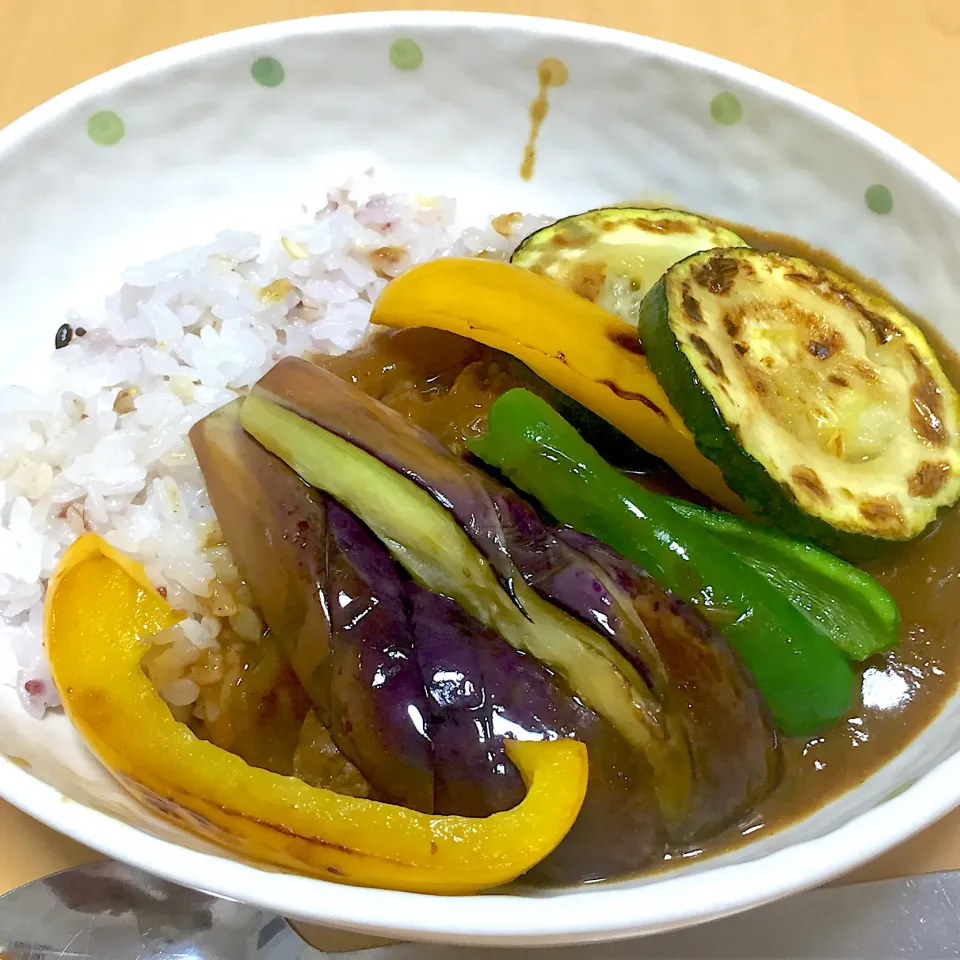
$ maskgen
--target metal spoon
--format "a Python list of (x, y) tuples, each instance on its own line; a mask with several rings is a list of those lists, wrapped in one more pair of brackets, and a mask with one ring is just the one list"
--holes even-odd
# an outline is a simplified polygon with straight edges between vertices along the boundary
[[(534, 951), (399, 944), (363, 955), (367, 960), (516, 960), (521, 954), (541, 960), (870, 960), (960, 957), (960, 871), (814, 890), (744, 914), (695, 927), (628, 942), (579, 947), (554, 947)], [(323, 960), (327, 955), (305, 944), (284, 919), (250, 906), (182, 888), (116, 862), (104, 861), (67, 870), (23, 886), (0, 898), (0, 960)], [(329, 952), (370, 948), (379, 941), (315, 928), (330, 939), (318, 942)]]
[(324, 955), (310, 949), (282, 918), (247, 905), (186, 889), (114, 861), (103, 861), (72, 868), (33, 882), (0, 897), (0, 956), (5, 960), (47, 960), (56, 957), (89, 960), (268, 960), (297, 960)]

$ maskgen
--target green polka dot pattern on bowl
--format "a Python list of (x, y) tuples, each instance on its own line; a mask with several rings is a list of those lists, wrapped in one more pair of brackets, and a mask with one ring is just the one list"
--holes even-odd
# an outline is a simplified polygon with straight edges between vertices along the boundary
[(893, 206), (893, 199), (892, 194), (888, 187), (882, 184), (873, 184), (865, 190), (864, 198), (866, 205), (871, 212), (880, 215), (885, 215), (891, 213)]
[(124, 136), (125, 128), (123, 120), (113, 111), (104, 110), (93, 114), (87, 119), (87, 132), (90, 139), (95, 143), (102, 146), (112, 146), (119, 142)]
[(730, 126), (737, 123), (741, 120), (743, 111), (740, 101), (732, 92), (721, 92), (714, 97), (710, 104), (710, 114), (714, 121), (721, 125)]
[(283, 81), (286, 74), (282, 65), (277, 59), (272, 57), (260, 57), (251, 65), (251, 74), (257, 83), (265, 87), (278, 87)]
[(421, 66), (423, 58), (422, 48), (412, 39), (408, 38), (402, 38), (394, 41), (389, 48), (389, 59), (392, 65), (398, 69), (405, 70), (416, 70)]

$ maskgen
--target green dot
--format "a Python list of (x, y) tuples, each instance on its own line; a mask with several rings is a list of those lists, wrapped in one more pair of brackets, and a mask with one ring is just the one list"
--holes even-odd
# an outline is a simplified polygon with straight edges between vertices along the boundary
[(108, 146), (115, 145), (124, 137), (125, 128), (122, 120), (114, 111), (100, 111), (88, 117), (87, 126), (88, 137), (97, 145)]
[(272, 57), (260, 57), (251, 65), (251, 74), (257, 83), (266, 87), (277, 87), (283, 82), (285, 74), (282, 64), (276, 59)]
[(742, 106), (739, 100), (732, 92), (721, 92), (714, 97), (710, 104), (710, 113), (713, 120), (722, 125), (734, 125), (742, 119)]
[(864, 198), (867, 206), (870, 211), (876, 214), (883, 215), (889, 214), (893, 208), (893, 198), (889, 188), (881, 184), (873, 184), (865, 190)]
[(421, 66), (423, 55), (421, 48), (412, 38), (402, 38), (393, 42), (389, 49), (389, 58), (392, 65), (400, 70), (415, 70)]

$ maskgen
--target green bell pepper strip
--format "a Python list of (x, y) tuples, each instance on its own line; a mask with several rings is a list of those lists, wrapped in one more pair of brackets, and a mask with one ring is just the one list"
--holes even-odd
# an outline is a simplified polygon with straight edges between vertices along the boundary
[(900, 613), (895, 601), (876, 579), (849, 563), (818, 547), (728, 513), (709, 509), (681, 500), (666, 498), (673, 511), (709, 532), (778, 590), (844, 653), (853, 660), (862, 660), (895, 646), (899, 641)]
[(473, 453), (508, 476), (519, 487), (534, 496), (558, 520), (602, 540), (644, 568), (679, 597), (696, 605), (737, 650), (766, 700), (777, 725), (787, 736), (807, 736), (844, 715), (851, 705), (855, 678), (846, 657), (782, 593), (701, 525), (677, 513), (663, 496), (646, 491), (605, 462), (545, 400), (518, 388), (502, 395), (491, 408), (487, 433), (468, 445)]

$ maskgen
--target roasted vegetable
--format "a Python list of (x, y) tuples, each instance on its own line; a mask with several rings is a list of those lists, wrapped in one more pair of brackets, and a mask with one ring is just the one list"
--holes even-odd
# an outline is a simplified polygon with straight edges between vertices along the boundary
[(470, 445), (473, 452), (505, 473), (521, 488), (535, 496), (554, 517), (598, 538), (646, 570), (681, 599), (694, 603), (735, 647), (757, 683), (779, 727), (789, 735), (809, 734), (843, 715), (850, 706), (854, 677), (842, 653), (771, 584), (700, 526), (684, 519), (660, 496), (643, 489), (604, 462), (561, 417), (540, 399), (523, 390), (513, 390), (500, 397), (491, 410), (487, 434)]
[[(476, 547), (497, 569), (505, 590), (514, 589), (519, 579), (555, 606), (560, 607), (614, 646), (643, 678), (655, 697), (659, 721), (674, 744), (711, 738), (706, 725), (722, 727), (717, 714), (691, 708), (679, 691), (693, 684), (718, 696), (720, 713), (735, 704), (724, 725), (743, 728), (745, 738), (736, 748), (749, 780), (757, 769), (776, 766), (768, 757), (774, 742), (756, 694), (732, 659), (730, 651), (697, 616), (685, 622), (688, 643), (701, 654), (682, 664), (674, 657), (675, 670), (669, 670), (636, 609), (633, 594), (656, 592), (649, 577), (622, 590), (593, 560), (561, 541), (514, 492), (452, 455), (425, 432), (347, 384), (304, 362), (287, 360), (262, 379), (254, 391), (256, 396), (268, 397), (377, 456), (383, 463), (409, 478), (451, 512)], [(754, 788), (747, 786), (735, 801), (733, 787), (720, 797), (712, 784), (694, 784), (696, 810), (710, 809), (716, 821), (728, 820)], [(670, 821), (674, 833), (690, 830), (698, 814)], [(678, 643), (679, 629), (668, 631), (664, 642)], [(737, 781), (745, 771), (730, 769), (729, 783)], [(718, 745), (718, 757), (729, 756), (732, 746)], [(672, 762), (690, 764), (681, 756)], [(744, 719), (752, 708), (752, 720)]]
[[(377, 726), (366, 721), (354, 724), (358, 737), (354, 740), (342, 734), (343, 726), (351, 722), (352, 712), (368, 705), (355, 697), (350, 668), (375, 672), (369, 661), (374, 651), (363, 648), (364, 660), (351, 642), (361, 634), (371, 634), (372, 622), (359, 617), (354, 632), (344, 631), (343, 605), (329, 605), (327, 498), (303, 482), (289, 467), (253, 440), (241, 427), (238, 401), (213, 412), (195, 425), (189, 434), (224, 537), (271, 630), (271, 638), (288, 657), (311, 700), (320, 726), (327, 731), (328, 746), (322, 742), (324, 769), (338, 780), (352, 781), (355, 768), (349, 757), (379, 786), (372, 796), (400, 801), (413, 808), (433, 812), (432, 760), (413, 761), (416, 745), (424, 746), (404, 707), (399, 714)], [(333, 546), (338, 591), (345, 591), (352, 567)], [(338, 643), (336, 658), (331, 655), (331, 615)], [(410, 738), (409, 749), (398, 755), (394, 749), (403, 742), (404, 729)], [(388, 703), (399, 711), (394, 698), (369, 705), (371, 710)], [(378, 738), (385, 727), (392, 731), (390, 742)], [(370, 619), (383, 619), (384, 607), (378, 606)], [(354, 601), (360, 589), (355, 575), (351, 583)], [(371, 742), (359, 738), (373, 729), (377, 734)], [(396, 767), (406, 762), (405, 777)], [(382, 743), (386, 752), (374, 757)], [(301, 761), (305, 746), (301, 732)], [(393, 638), (395, 629), (383, 634)]]
[(742, 511), (743, 505), (725, 484), (717, 468), (698, 452), (691, 435), (647, 365), (633, 326), (543, 277), (506, 264), (480, 259), (443, 258), (413, 267), (391, 282), (376, 301), (371, 321), (395, 328), (426, 326), (450, 331), (499, 349), (515, 357), (563, 393), (613, 425), (636, 444), (665, 461), (690, 484), (730, 510)]
[(702, 217), (678, 210), (622, 207), (607, 207), (568, 217), (537, 231), (522, 241), (511, 258), (511, 263), (558, 281), (579, 295), (595, 303), (633, 325), (643, 297), (669, 267), (697, 252), (714, 248), (746, 246), (745, 241), (733, 232)]
[(611, 726), (573, 697), (567, 687), (532, 658), (516, 651), (449, 600), (408, 583), (415, 645), (430, 699), (430, 728), (435, 747), (436, 811), (482, 816), (513, 806), (523, 796), (522, 783), (504, 750), (505, 737), (533, 739), (573, 736), (585, 744), (591, 761), (587, 794), (575, 825), (555, 850), (536, 867), (532, 878), (545, 882), (568, 884), (629, 873), (662, 859), (667, 840), (644, 756), (627, 743)]
[(627, 794), (639, 795), (648, 805), (641, 818), (621, 820), (621, 840), (627, 849), (617, 854), (603, 851), (595, 836), (601, 824), (581, 825), (577, 832), (587, 841), (593, 831), (589, 856), (582, 851), (579, 859), (601, 875), (611, 875), (607, 860), (612, 856), (636, 869), (649, 855), (637, 851), (663, 844), (663, 833), (649, 783), (649, 768), (641, 755), (607, 724), (575, 698), (559, 678), (550, 674), (535, 659), (517, 651), (449, 600), (410, 583), (408, 587), (415, 646), (429, 697), (429, 726), (435, 746), (437, 810), (480, 816), (511, 807), (523, 797), (522, 783), (504, 752), (504, 737), (534, 739), (573, 736), (588, 746), (592, 774), (582, 814), (591, 822), (592, 812), (601, 807), (609, 814), (628, 802)]
[(142, 569), (91, 533), (78, 539), (64, 555), (47, 589), (44, 630), (53, 673), (70, 719), (92, 749), (132, 793), (164, 817), (247, 856), (340, 882), (432, 893), (465, 893), (495, 886), (524, 873), (553, 849), (570, 829), (581, 806), (587, 782), (587, 751), (578, 741), (510, 742), (505, 749), (529, 785), (525, 799), (515, 809), (483, 819), (431, 816), (374, 801), (343, 796), (247, 765), (239, 758), (195, 737), (187, 726), (176, 721), (139, 666), (147, 637), (175, 623), (179, 617), (151, 586)]
[(322, 495), (308, 486), (279, 459), (269, 454), (244, 431), (239, 421), (240, 400), (209, 414), (192, 428), (189, 437), (197, 457), (219, 523), (234, 560), (249, 585), (274, 638), (284, 650), (326, 727), (330, 721), (330, 645), (328, 620), (318, 585), (325, 581), (326, 502)]
[(279, 363), (257, 383), (254, 393), (295, 412), (365, 451), (425, 489), (439, 502), (452, 511), (457, 521), (493, 568), (499, 580), (509, 592), (515, 571), (499, 520), (484, 483), (483, 475), (449, 452), (432, 436), (344, 381), (310, 363), (292, 357)]
[(424, 812), (434, 812), (434, 750), (430, 735), (427, 699), (408, 618), (405, 586), (388, 554), (344, 508), (332, 501), (327, 507), (327, 571), (322, 588), (330, 620), (332, 673), (330, 724), (332, 739), (384, 798)]
[(675, 512), (706, 530), (782, 593), (813, 625), (827, 634), (836, 646), (852, 659), (861, 660), (895, 646), (899, 642), (900, 612), (894, 600), (878, 581), (858, 568), (811, 544), (721, 511), (711, 510), (677, 498), (668, 501)]
[(643, 301), (639, 326), (651, 366), (706, 456), (713, 460), (752, 510), (792, 533), (849, 553), (882, 539), (903, 540), (916, 536), (935, 518), (938, 508), (954, 503), (960, 495), (960, 401), (922, 333), (895, 308), (838, 275), (797, 258), (743, 249), (698, 253), (670, 269)]
[[(333, 623), (335, 741), (385, 796), (403, 804), (434, 812), (482, 817), (515, 806), (523, 797), (523, 782), (505, 754), (504, 732), (526, 739), (554, 738), (576, 734), (581, 717), (570, 696), (557, 689), (538, 662), (517, 652), (448, 599), (401, 580), (388, 552), (357, 519), (337, 503), (329, 504), (330, 562), (326, 593)], [(339, 675), (341, 663), (350, 671), (341, 682)], [(350, 572), (346, 581), (340, 569), (345, 565)]]
[[(452, 598), (468, 613), (512, 644), (558, 672), (587, 705), (609, 720), (628, 741), (645, 753), (656, 773), (658, 793), (668, 818), (680, 820), (689, 802), (689, 761), (685, 745), (672, 740), (661, 721), (661, 707), (634, 667), (596, 633), (538, 597), (515, 573), (512, 577), (512, 598), (503, 590), (484, 559), (450, 513), (421, 488), (353, 444), (265, 398), (272, 395), (261, 384), (244, 402), (240, 415), (244, 427), (266, 447), (290, 465), (304, 479), (335, 497), (366, 523), (400, 563), (424, 588)], [(318, 368), (317, 376), (347, 386)], [(398, 427), (406, 422), (395, 415)]]
[(330, 732), (319, 720), (315, 712), (311, 709), (307, 714), (302, 725), (293, 761), (293, 772), (295, 776), (312, 786), (325, 788), (344, 795), (367, 798), (373, 796), (373, 788), (357, 768), (345, 758), (333, 742)]
[[(693, 804), (683, 827), (689, 837), (708, 835), (732, 822), (766, 796), (780, 775), (781, 759), (767, 708), (758, 692), (744, 675), (744, 670), (728, 643), (696, 611), (662, 588), (649, 574), (597, 539), (568, 527), (557, 530), (557, 536), (568, 546), (593, 563), (615, 603), (622, 621), (611, 615), (611, 605), (603, 604), (616, 645), (638, 666), (652, 662), (646, 647), (652, 643), (665, 672), (673, 681), (666, 695), (671, 708), (681, 719), (691, 752), (694, 781)], [(632, 624), (622, 622), (632, 614)], [(633, 647), (638, 637), (645, 641)]]
[[(490, 715), (481, 732), (468, 718), (470, 704), (452, 702), (447, 687), (446, 716), (434, 718), (432, 709), (438, 695), (431, 658), (437, 650), (423, 617), (408, 618), (429, 603), (436, 609), (441, 598), (408, 597), (411, 585), (402, 583), (386, 550), (343, 508), (303, 482), (289, 467), (253, 439), (240, 425), (237, 402), (215, 411), (195, 426), (191, 436), (226, 542), (271, 627), (271, 636), (294, 657), (323, 722), (315, 719), (301, 736), (300, 765), (315, 757), (310, 779), (319, 786), (355, 782), (354, 772), (374, 788), (370, 795), (424, 811), (484, 816), (513, 806), (523, 798), (523, 783), (494, 734)], [(482, 672), (477, 652), (447, 624), (442, 640), (457, 669), (475, 689), (488, 716), (496, 703), (510, 714), (508, 723), (534, 736), (555, 730), (527, 719), (541, 715), (559, 695), (551, 686), (540, 690), (549, 700), (528, 694), (518, 700), (506, 695), (521, 682), (522, 669), (508, 671), (513, 687), (499, 693), (501, 677)], [(477, 750), (487, 763), (485, 780), (470, 763)], [(331, 784), (317, 782), (321, 772), (333, 777)], [(502, 654), (498, 662), (505, 671), (509, 663)], [(423, 633), (414, 650), (414, 633)]]
[[(582, 812), (569, 836), (541, 867), (537, 875), (550, 882), (570, 883), (637, 870), (663, 856), (665, 837), (646, 760), (533, 659), (518, 652), (447, 599), (427, 592), (408, 581), (400, 585), (385, 550), (355, 518), (312, 488), (241, 429), (235, 403), (208, 416), (194, 430), (193, 439), (224, 534), (249, 585), (261, 589), (277, 582), (299, 584), (301, 575), (321, 609), (344, 611), (330, 632), (326, 624), (297, 620), (296, 636), (302, 657), (308, 657), (312, 643), (325, 650), (332, 645), (336, 669), (324, 671), (328, 687), (333, 684), (333, 711), (339, 744), (380, 784), (377, 791), (340, 749), (314, 712), (307, 713), (293, 761), (293, 772), (307, 783), (350, 795), (432, 806), (432, 812), (482, 817), (513, 807), (524, 799), (523, 781), (507, 754), (504, 738), (538, 739), (576, 736), (597, 759)], [(398, 588), (404, 592), (404, 608), (381, 634), (370, 615), (395, 604)], [(387, 647), (399, 654), (401, 689), (391, 666), (371, 659)], [(422, 684), (418, 692), (410, 690), (410, 641)], [(345, 574), (354, 584), (346, 607), (340, 606)], [(358, 584), (375, 605), (358, 604)], [(602, 843), (616, 823), (617, 843)], [(271, 491), (278, 500), (273, 504), (258, 497)], [(411, 729), (410, 706), (415, 706), (417, 722)], [(420, 729), (428, 736), (432, 749), (426, 751)], [(320, 697), (329, 705), (329, 688)], [(299, 525), (309, 515), (309, 530)]]
[(545, 528), (531, 507), (509, 489), (492, 489), (492, 495), (512, 558), (526, 581), (539, 594), (604, 635), (640, 673), (663, 706), (663, 721), (675, 739), (686, 741), (691, 751), (693, 784), (691, 808), (681, 824), (672, 824), (674, 836), (693, 836), (727, 822), (767, 792), (779, 767), (776, 743), (765, 705), (727, 644), (697, 613), (661, 588), (651, 577), (601, 542), (568, 528)]
[[(276, 366), (255, 387), (254, 398), (265, 398), (328, 430), (414, 482), (447, 511), (487, 561), (513, 603), (505, 611), (496, 612), (505, 596), (499, 591), (482, 601), (492, 608), (479, 614), (476, 597), (468, 604), (459, 598), (465, 584), (448, 582), (449, 573), (465, 565), (455, 550), (444, 561), (446, 568), (423, 573), (409, 567), (421, 546), (401, 557), (396, 543), (390, 543), (389, 523), (375, 524), (360, 510), (405, 566), (431, 589), (453, 597), (482, 622), (498, 631), (516, 648), (528, 651), (564, 676), (574, 691), (617, 727), (627, 740), (644, 750), (658, 773), (658, 788), (671, 823), (680, 822), (689, 791), (689, 761), (685, 747), (641, 676), (608, 642), (561, 616), (524, 587), (533, 572), (528, 565), (544, 530), (537, 517), (516, 497), (481, 472), (453, 455), (427, 433), (338, 378), (306, 362), (289, 358)], [(447, 529), (457, 532), (447, 545), (457, 546), (460, 530), (440, 513)], [(382, 513), (386, 504), (369, 491), (364, 491)], [(586, 598), (597, 585), (590, 583), (581, 587)], [(539, 625), (532, 630), (534, 608), (540, 611)], [(478, 575), (486, 585), (491, 578), (482, 567)], [(392, 496), (403, 498), (406, 491), (401, 483)], [(407, 536), (416, 544), (416, 530), (411, 524)], [(396, 484), (389, 473), (379, 472), (385, 482)], [(356, 489), (348, 495), (354, 503), (360, 494)], [(332, 460), (324, 469), (336, 470)], [(355, 462), (363, 470), (361, 457)], [(645, 667), (644, 678), (652, 673)]]
[[(513, 732), (532, 739), (565, 735), (566, 731), (555, 722), (554, 707), (562, 695), (547, 682), (537, 690), (530, 690), (530, 679), (541, 679), (536, 661), (529, 661), (534, 667), (532, 678), (516, 652), (450, 600), (407, 583), (407, 594), (416, 654), (428, 701), (427, 725), (435, 747), (435, 809), (440, 812), (482, 817), (514, 806), (523, 793), (522, 780), (505, 756), (502, 730), (494, 730), (504, 709), (511, 714), (519, 708), (525, 716), (506, 720), (505, 727), (520, 719)], [(526, 703), (514, 694), (522, 689), (529, 697)], [(496, 663), (496, 651), (505, 653), (504, 663)]]

